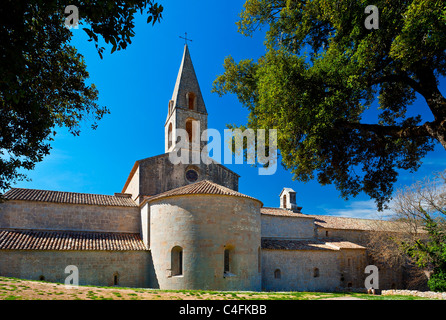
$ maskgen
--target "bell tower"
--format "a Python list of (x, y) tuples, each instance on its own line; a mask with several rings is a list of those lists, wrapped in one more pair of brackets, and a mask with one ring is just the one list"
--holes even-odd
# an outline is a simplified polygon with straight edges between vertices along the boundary
[[(207, 144), (207, 137), (202, 137), (203, 131), (207, 130), (207, 112), (192, 62), (187, 44), (185, 44), (183, 56), (172, 97), (168, 104), (168, 111), (165, 126), (165, 153), (175, 150), (181, 139), (185, 139), (181, 145), (185, 149), (189, 152), (191, 152), (200, 159), (200, 155), (202, 148)], [(186, 137), (183, 133), (187, 133)]]
[[(207, 128), (207, 119), (208, 115), (187, 44), (185, 44), (181, 63), (172, 96), (167, 105), (167, 117), (165, 123), (165, 146), (164, 153), (136, 161), (121, 192), (131, 194), (133, 199), (141, 204), (145, 197), (156, 195), (180, 187), (204, 180), (210, 181), (238, 192), (238, 185), (239, 175), (216, 161), (203, 161), (201, 153), (207, 153), (208, 137), (202, 136)], [(180, 156), (182, 160), (184, 155), (189, 155), (189, 161), (171, 161), (175, 156), (176, 151)], [(187, 134), (187, 140), (177, 133), (181, 132)]]

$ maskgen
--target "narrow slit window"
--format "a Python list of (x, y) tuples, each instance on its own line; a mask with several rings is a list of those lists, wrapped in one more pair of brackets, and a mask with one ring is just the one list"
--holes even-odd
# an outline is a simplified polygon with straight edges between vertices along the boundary
[(180, 246), (176, 246), (172, 249), (171, 254), (171, 268), (172, 276), (178, 276), (183, 274), (183, 250)]
[(225, 249), (224, 252), (224, 272), (227, 273), (230, 271), (230, 251), (229, 249)]
[(258, 247), (258, 273), (261, 273), (261, 249), (262, 248)]
[(182, 250), (178, 252), (178, 274), (181, 275), (183, 274), (183, 252)]
[(170, 149), (172, 145), (172, 123), (170, 123), (168, 129), (168, 149)]

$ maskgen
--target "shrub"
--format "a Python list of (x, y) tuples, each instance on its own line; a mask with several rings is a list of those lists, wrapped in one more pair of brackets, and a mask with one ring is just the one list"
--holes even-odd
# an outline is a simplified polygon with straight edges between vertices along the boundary
[(446, 292), (446, 272), (442, 270), (440, 270), (434, 272), (428, 281), (428, 285), (430, 290), (432, 291), (441, 292)]

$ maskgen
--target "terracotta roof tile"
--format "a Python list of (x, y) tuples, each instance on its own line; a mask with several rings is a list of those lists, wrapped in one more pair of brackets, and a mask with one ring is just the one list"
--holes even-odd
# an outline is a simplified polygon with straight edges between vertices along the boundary
[(296, 217), (305, 218), (309, 218), (314, 219), (313, 216), (309, 216), (305, 214), (294, 212), (290, 210), (281, 208), (263, 207), (260, 210), (261, 214), (268, 215), (281, 216)]
[[(399, 232), (404, 228), (401, 222), (381, 220), (356, 218), (322, 215), (311, 215), (299, 213), (296, 213), (290, 210), (281, 208), (274, 208), (264, 207), (260, 209), (261, 213), (265, 215), (282, 216), (313, 219), (316, 226), (320, 228), (332, 229), (349, 230), (370, 231)], [(423, 230), (419, 230), (419, 232), (424, 232)]]
[(81, 204), (90, 205), (109, 206), (136, 207), (139, 206), (129, 197), (125, 197), (105, 195), (91, 194), (68, 192), (54, 191), (30, 189), (14, 188), (8, 191), (4, 194), (4, 198), (8, 200), (38, 201), (41, 202), (64, 203), (73, 204)]
[(262, 249), (283, 250), (338, 250), (331, 246), (327, 245), (322, 241), (314, 239), (304, 240), (277, 239), (261, 239), (261, 245)]
[(365, 247), (349, 241), (339, 240), (329, 240), (325, 242), (326, 244), (326, 245), (334, 247), (338, 249), (366, 249)]
[(336, 251), (342, 249), (365, 249), (365, 247), (356, 244), (348, 241), (336, 240), (323, 241), (318, 239), (303, 239), (299, 240), (291, 239), (272, 239), (262, 238), (261, 243), (262, 249), (279, 250), (332, 250)]
[(35, 230), (18, 230), (4, 229), (0, 231), (0, 250), (42, 250), (97, 251), (136, 251), (147, 250), (139, 234), (121, 233), (78, 232), (72, 231), (57, 231)]
[(242, 197), (252, 199), (260, 202), (259, 200), (244, 194), (238, 192), (210, 181), (206, 180), (203, 180), (198, 182), (167, 191), (157, 195), (145, 197), (146, 201), (151, 201), (162, 198), (174, 196), (185, 195), (199, 194), (214, 195), (226, 195), (231, 196)]
[(315, 220), (315, 224), (319, 227), (330, 229), (338, 229), (359, 230), (368, 231), (366, 230), (385, 231), (390, 231), (397, 232), (401, 230), (401, 225), (397, 222), (381, 220), (377, 220), (356, 218), (343, 217), (322, 215), (311, 215)]

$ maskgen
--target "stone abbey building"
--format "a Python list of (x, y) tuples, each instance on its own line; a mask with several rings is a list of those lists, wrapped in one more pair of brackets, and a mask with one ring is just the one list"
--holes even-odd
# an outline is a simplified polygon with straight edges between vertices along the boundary
[[(121, 192), (114, 196), (14, 188), (3, 194), (6, 201), (0, 205), (0, 275), (28, 279), (43, 280), (64, 283), (69, 274), (65, 272), (67, 266), (77, 266), (79, 273), (79, 284), (177, 289), (311, 291), (330, 291), (348, 288), (364, 288), (365, 267), (371, 263), (368, 257), (366, 243), (367, 235), (373, 231), (373, 220), (303, 214), (296, 202), (296, 192), (285, 187), (280, 194), (280, 206), (276, 208), (264, 207), (260, 200), (238, 192), (239, 175), (220, 164), (173, 164), (169, 159), (169, 153), (176, 147), (176, 129), (185, 129), (192, 138), (207, 128), (207, 112), (188, 49), (186, 44), (172, 98), (168, 103), (168, 112), (165, 127), (165, 153), (136, 161)], [(380, 289), (403, 287), (402, 272), (380, 269), (379, 278)], [(198, 152), (204, 147), (191, 144), (189, 152)], [(198, 129), (191, 124), (198, 119), (201, 125)]]

